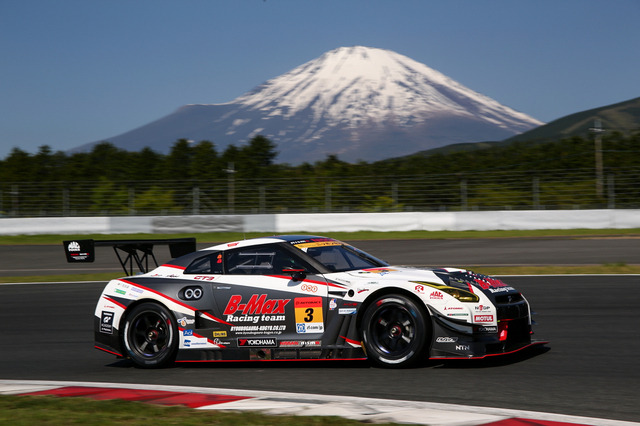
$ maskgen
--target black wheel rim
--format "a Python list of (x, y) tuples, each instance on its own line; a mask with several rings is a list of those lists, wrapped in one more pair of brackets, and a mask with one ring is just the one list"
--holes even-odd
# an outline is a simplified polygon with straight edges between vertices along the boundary
[(162, 356), (167, 350), (171, 341), (171, 329), (167, 319), (158, 313), (153, 311), (145, 311), (136, 316), (131, 324), (131, 329), (129, 333), (131, 345), (131, 349), (139, 355), (146, 358), (152, 358)]
[(377, 351), (390, 357), (400, 357), (405, 355), (412, 347), (415, 339), (416, 327), (415, 319), (404, 306), (392, 305), (390, 306), (382, 306), (375, 312), (370, 325), (371, 336), (374, 347)]

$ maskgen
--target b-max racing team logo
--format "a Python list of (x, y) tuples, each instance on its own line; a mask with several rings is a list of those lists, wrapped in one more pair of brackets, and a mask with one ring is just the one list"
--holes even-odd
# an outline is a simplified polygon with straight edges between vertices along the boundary
[(268, 299), (266, 294), (257, 295), (253, 294), (247, 303), (242, 303), (242, 295), (232, 295), (229, 300), (222, 315), (227, 315), (226, 322), (249, 322), (256, 323), (259, 321), (285, 321), (285, 308), (291, 299)]

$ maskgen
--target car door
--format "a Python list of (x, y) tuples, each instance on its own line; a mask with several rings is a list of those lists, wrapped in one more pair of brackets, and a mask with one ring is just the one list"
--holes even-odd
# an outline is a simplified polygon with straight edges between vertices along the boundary
[(303, 346), (308, 342), (319, 342), (324, 334), (328, 293), (327, 284), (322, 275), (318, 274), (311, 265), (286, 246), (278, 244), (267, 244), (254, 246), (235, 248), (224, 252), (224, 274), (214, 288), (214, 298), (220, 318), (229, 325), (229, 337), (235, 340), (238, 347), (276, 348), (290, 346)]

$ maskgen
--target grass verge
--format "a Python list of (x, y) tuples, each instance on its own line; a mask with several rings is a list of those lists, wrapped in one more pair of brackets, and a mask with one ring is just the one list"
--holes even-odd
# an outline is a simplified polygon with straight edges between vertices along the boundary
[(203, 424), (214, 425), (269, 425), (288, 426), (298, 425), (305, 426), (328, 425), (362, 425), (361, 422), (338, 417), (310, 416), (270, 416), (253, 412), (227, 412), (216, 410), (196, 410), (180, 406), (162, 406), (119, 400), (97, 401), (85, 398), (69, 398), (49, 396), (0, 395), (0, 424), (19, 426), (30, 426), (35, 424), (58, 425), (78, 424), (87, 425), (118, 425), (122, 424), (146, 426), (151, 424), (156, 425), (164, 425), (199, 426)]
[[(366, 231), (352, 232), (331, 232), (319, 233), (341, 240), (380, 240), (403, 239), (439, 239), (498, 238), (601, 238), (640, 238), (640, 228), (631, 229), (580, 229), (558, 230), (496, 231), (425, 231), (381, 232)], [(196, 237), (198, 242), (205, 243), (215, 243), (233, 241), (244, 239), (274, 235), (273, 233), (261, 232), (242, 233), (238, 232), (215, 232), (217, 233), (177, 234), (88, 234), (70, 234), (64, 235), (54, 234), (38, 235), (0, 236), (0, 245), (56, 244), (61, 244), (63, 240), (80, 239), (94, 239), (98, 240), (121, 239), (152, 239), (173, 238)], [(310, 234), (307, 232), (300, 232), (300, 234)], [(288, 234), (298, 234), (292, 232)]]

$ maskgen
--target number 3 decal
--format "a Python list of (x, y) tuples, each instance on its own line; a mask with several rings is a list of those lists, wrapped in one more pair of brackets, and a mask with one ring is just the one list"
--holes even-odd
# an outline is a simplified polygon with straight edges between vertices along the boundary
[(313, 321), (313, 317), (314, 309), (312, 308), (308, 308), (304, 311), (307, 315), (304, 319), (305, 322), (311, 322)]
[(323, 309), (322, 304), (323, 302), (321, 297), (303, 297), (294, 299), (295, 318), (296, 324), (296, 333), (324, 333)]

